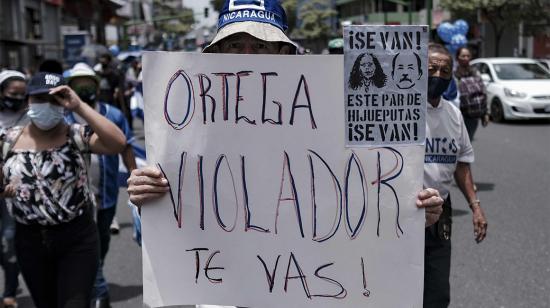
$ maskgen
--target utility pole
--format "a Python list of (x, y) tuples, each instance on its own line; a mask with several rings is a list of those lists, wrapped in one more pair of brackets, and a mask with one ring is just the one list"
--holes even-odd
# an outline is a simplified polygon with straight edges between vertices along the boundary
[(408, 24), (411, 25), (413, 24), (412, 17), (413, 4), (413, 0), (409, 0), (408, 7)]
[(428, 31), (429, 39), (432, 39), (432, 18), (433, 0), (427, 0), (427, 17)]

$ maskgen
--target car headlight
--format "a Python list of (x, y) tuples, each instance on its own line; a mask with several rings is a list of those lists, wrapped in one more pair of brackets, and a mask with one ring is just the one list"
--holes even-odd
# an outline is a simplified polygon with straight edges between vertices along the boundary
[(506, 96), (510, 97), (519, 98), (524, 98), (528, 95), (526, 93), (515, 90), (514, 89), (504, 88), (504, 92)]

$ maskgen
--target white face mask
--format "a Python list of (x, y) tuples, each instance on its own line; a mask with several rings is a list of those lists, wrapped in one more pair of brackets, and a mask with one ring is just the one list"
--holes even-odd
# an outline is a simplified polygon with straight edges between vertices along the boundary
[(55, 105), (48, 102), (44, 103), (29, 103), (29, 110), (27, 113), (32, 123), (42, 130), (46, 131), (51, 129), (58, 125), (62, 121), (64, 117), (64, 107), (56, 105)]

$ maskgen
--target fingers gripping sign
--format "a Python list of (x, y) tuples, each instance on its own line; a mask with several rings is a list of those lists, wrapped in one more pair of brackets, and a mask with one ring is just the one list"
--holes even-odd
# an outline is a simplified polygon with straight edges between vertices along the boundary
[(439, 192), (432, 188), (428, 188), (423, 190), (418, 194), (418, 198), (416, 204), (418, 208), (424, 208), (426, 212), (426, 227), (433, 225), (434, 223), (438, 221), (440, 216), (443, 211), (442, 207), (444, 200), (440, 196)]
[(127, 182), (128, 186), (128, 192), (131, 202), (137, 206), (141, 206), (151, 201), (162, 197), (169, 189), (168, 182), (164, 177), (161, 171), (154, 167), (147, 167), (133, 170)]

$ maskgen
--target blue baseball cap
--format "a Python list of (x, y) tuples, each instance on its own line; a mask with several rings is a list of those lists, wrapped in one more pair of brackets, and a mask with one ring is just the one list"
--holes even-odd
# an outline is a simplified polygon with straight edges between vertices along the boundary
[(27, 89), (28, 95), (33, 95), (44, 94), (49, 93), (50, 89), (54, 88), (61, 85), (65, 85), (63, 76), (53, 73), (43, 72), (39, 72), (32, 77), (27, 85)]
[(233, 34), (245, 32), (261, 40), (271, 42), (282, 42), (290, 44), (296, 48), (296, 44), (286, 36), (284, 32), (288, 27), (286, 13), (278, 0), (226, 0), (219, 16), (217, 33), (211, 44), (204, 48), (204, 52), (209, 52), (209, 48), (216, 44), (223, 39)]

